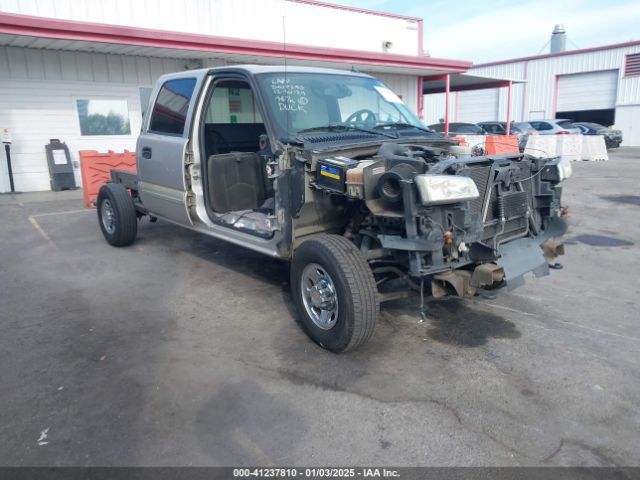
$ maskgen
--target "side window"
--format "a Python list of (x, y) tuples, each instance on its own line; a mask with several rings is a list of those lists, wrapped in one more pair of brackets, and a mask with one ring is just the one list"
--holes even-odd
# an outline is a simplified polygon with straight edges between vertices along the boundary
[(484, 133), (482, 129), (473, 125), (467, 125), (463, 124), (458, 126), (459, 127), (454, 130), (458, 133), (467, 134), (471, 134), (475, 135)]
[(154, 106), (149, 126), (149, 131), (166, 134), (181, 135), (183, 134), (187, 113), (196, 82), (195, 78), (180, 79), (170, 80), (164, 83), (160, 90)]

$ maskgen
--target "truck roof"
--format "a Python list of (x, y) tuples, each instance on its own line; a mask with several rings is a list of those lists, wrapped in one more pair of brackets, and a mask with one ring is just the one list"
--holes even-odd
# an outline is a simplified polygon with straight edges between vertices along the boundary
[(238, 65), (221, 67), (217, 67), (209, 70), (214, 71), (231, 68), (242, 69), (252, 74), (288, 72), (286, 73), (315, 73), (336, 74), (356, 76), (370, 77), (370, 75), (364, 74), (356, 71), (336, 69), (317, 67), (296, 66), (270, 65), (245, 64), (243, 65)]
[(273, 65), (241, 64), (243, 65), (232, 65), (209, 68), (196, 69), (162, 75), (163, 78), (167, 76), (175, 77), (194, 76), (198, 76), (205, 75), (210, 72), (227, 71), (236, 71), (240, 70), (252, 75), (266, 73), (319, 73), (341, 75), (357, 76), (371, 78), (371, 76), (357, 71), (334, 69), (317, 67), (295, 66)]

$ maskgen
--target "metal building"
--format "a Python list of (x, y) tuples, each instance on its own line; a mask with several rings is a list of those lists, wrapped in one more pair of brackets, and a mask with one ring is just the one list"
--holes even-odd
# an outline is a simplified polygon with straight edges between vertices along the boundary
[[(153, 83), (161, 73), (201, 67), (243, 63), (309, 65), (358, 70), (373, 74), (395, 91), (412, 109), (422, 114), (422, 77), (440, 74), (451, 74), (468, 70), (470, 62), (434, 58), (423, 55), (422, 19), (329, 4), (313, 0), (48, 0), (0, 0), (0, 128), (10, 128), (13, 142), (11, 149), (16, 191), (48, 190), (50, 186), (44, 146), (53, 137), (67, 143), (73, 161), (78, 162), (78, 150), (135, 150), (135, 142)], [(9, 184), (4, 155), (0, 155), (0, 192), (9, 191)], [(80, 170), (76, 168), (76, 181), (80, 183)]]
[[(512, 85), (510, 118), (515, 121), (523, 121), (547, 118), (567, 118), (579, 121), (590, 121), (608, 126), (614, 125), (623, 132), (623, 146), (640, 146), (640, 41), (569, 51), (562, 50), (564, 43), (552, 37), (552, 48), (561, 50), (541, 55), (475, 65), (469, 70), (469, 74), (518, 80)], [(494, 88), (490, 89), (453, 92), (449, 102), (449, 119), (460, 122), (503, 121), (507, 118), (508, 88)], [(437, 122), (444, 117), (444, 94), (425, 95), (425, 120), (428, 124)], [(565, 33), (562, 29), (553, 36)]]

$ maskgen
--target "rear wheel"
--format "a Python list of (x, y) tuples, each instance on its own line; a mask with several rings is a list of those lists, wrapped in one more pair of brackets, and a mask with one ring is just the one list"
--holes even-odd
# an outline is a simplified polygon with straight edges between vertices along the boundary
[(97, 200), (97, 212), (100, 227), (105, 238), (111, 245), (119, 247), (123, 246), (127, 246), (133, 243), (137, 234), (137, 215), (133, 201), (127, 190), (123, 185), (116, 183), (107, 183), (100, 189)]
[(295, 251), (291, 267), (291, 284), (292, 292), (302, 326), (311, 339), (324, 348), (337, 353), (354, 349), (365, 342), (371, 337), (379, 316), (379, 304), (375, 282), (371, 269), (358, 250), (349, 240), (337, 235), (323, 235), (306, 241)]

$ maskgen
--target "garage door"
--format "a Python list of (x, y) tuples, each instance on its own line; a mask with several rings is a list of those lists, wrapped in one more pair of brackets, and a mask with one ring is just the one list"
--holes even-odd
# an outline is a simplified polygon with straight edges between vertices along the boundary
[(495, 88), (493, 89), (471, 91), (463, 91), (458, 93), (458, 105), (457, 109), (458, 113), (456, 121), (465, 122), (498, 121), (498, 111), (499, 89)]
[(610, 109), (615, 108), (618, 74), (618, 70), (604, 71), (558, 76), (558, 89), (557, 106), (556, 111), (570, 111), (591, 110)]

